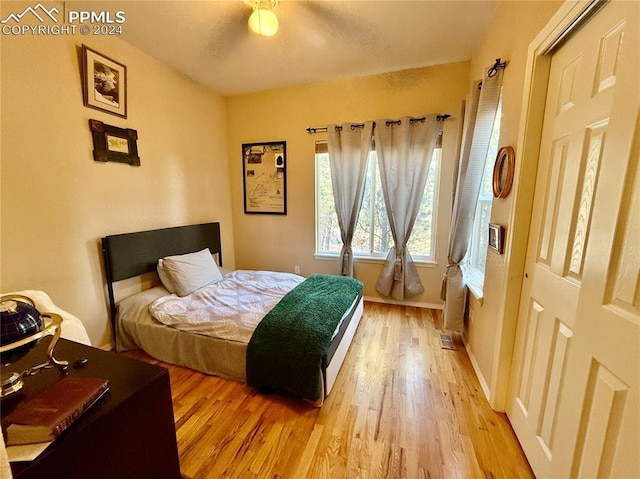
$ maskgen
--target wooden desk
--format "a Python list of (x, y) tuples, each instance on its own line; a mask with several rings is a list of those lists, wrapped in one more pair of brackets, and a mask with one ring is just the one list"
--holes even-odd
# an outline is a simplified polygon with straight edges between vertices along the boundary
[[(137, 479), (180, 478), (180, 474), (169, 375), (165, 368), (61, 339), (55, 349), (55, 358), (69, 361), (69, 376), (89, 376), (109, 379), (110, 391), (97, 403), (77, 420), (34, 461), (10, 464), (15, 479)], [(64, 376), (56, 369), (50, 369), (36, 376), (26, 378), (24, 388), (14, 396), (2, 399), (1, 413), (3, 417), (15, 408), (17, 403), (33, 396)], [(45, 337), (29, 354), (5, 370), (18, 372), (45, 361), (48, 341)], [(88, 364), (81, 368), (73, 368), (73, 361), (82, 357), (89, 358)]]

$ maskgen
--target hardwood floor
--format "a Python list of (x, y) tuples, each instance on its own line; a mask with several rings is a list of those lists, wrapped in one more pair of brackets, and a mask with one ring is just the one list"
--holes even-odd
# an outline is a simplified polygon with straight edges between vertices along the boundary
[(455, 478), (521, 478), (534, 477), (505, 416), (492, 410), (485, 399), (461, 340), (454, 338), (456, 350), (441, 349), (439, 331), (443, 323), (439, 311), (366, 302), (362, 320), (332, 392), (321, 409), (275, 395), (263, 395), (242, 383), (221, 379), (157, 361), (139, 351), (125, 354), (164, 366), (170, 370), (174, 410), (182, 475), (184, 479), (219, 478)]

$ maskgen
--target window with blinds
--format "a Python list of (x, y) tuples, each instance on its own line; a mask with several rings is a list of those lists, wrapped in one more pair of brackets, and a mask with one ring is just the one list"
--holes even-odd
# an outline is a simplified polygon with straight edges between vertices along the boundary
[(501, 103), (500, 101), (491, 132), (488, 151), (485, 160), (484, 170), (474, 218), (471, 241), (464, 261), (465, 275), (477, 289), (482, 289), (484, 281), (488, 243), (488, 226), (490, 222), (493, 198), (493, 190), (492, 186), (493, 170), (498, 150), (501, 116)]

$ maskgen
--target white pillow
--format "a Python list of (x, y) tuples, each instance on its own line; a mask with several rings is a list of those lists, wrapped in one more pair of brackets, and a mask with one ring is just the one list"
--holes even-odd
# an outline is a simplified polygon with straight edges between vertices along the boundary
[(157, 271), (162, 284), (170, 293), (176, 293), (175, 287), (172, 283), (165, 271), (163, 263), (163, 259), (158, 259)]
[(175, 289), (176, 294), (180, 296), (185, 296), (198, 289), (207, 285), (222, 280), (222, 275), (211, 255), (210, 250), (207, 248), (198, 252), (181, 255), (164, 257), (162, 263), (164, 272)]

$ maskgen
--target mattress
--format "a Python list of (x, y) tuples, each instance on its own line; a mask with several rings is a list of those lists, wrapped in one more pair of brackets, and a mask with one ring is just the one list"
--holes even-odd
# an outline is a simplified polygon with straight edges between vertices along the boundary
[[(249, 336), (242, 338), (232, 334), (225, 337), (217, 337), (206, 332), (184, 331), (160, 322), (151, 315), (150, 308), (152, 304), (165, 301), (172, 296), (164, 287), (158, 286), (121, 300), (117, 305), (117, 351), (124, 351), (140, 348), (153, 357), (168, 363), (180, 365), (205, 373), (240, 381), (246, 381), (246, 352)], [(360, 299), (358, 297), (345, 314), (336, 329), (330, 354), (332, 354), (341, 338), (342, 334)]]

